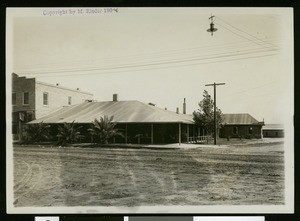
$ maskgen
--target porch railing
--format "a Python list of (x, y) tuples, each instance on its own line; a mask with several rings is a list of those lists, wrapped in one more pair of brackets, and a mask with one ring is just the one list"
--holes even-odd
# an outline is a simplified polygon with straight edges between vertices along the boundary
[(195, 136), (191, 137), (188, 137), (188, 143), (207, 143), (213, 139), (212, 136)]

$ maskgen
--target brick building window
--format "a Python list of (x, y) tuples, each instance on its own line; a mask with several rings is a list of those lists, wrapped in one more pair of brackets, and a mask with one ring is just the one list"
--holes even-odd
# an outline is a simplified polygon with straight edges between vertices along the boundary
[(18, 134), (19, 128), (18, 127), (18, 123), (13, 122), (12, 125), (12, 134)]
[(70, 95), (68, 98), (68, 105), (71, 105), (72, 103), (72, 97)]
[(23, 105), (29, 105), (29, 93), (28, 92), (24, 92), (23, 95)]
[(12, 93), (12, 105), (16, 105), (16, 93)]
[(48, 96), (48, 92), (44, 92), (43, 95), (43, 105), (48, 105), (49, 103)]
[(233, 127), (233, 134), (236, 134), (234, 135), (238, 134), (238, 127)]
[(248, 132), (250, 134), (254, 133), (253, 132), (253, 128), (251, 127), (249, 127)]

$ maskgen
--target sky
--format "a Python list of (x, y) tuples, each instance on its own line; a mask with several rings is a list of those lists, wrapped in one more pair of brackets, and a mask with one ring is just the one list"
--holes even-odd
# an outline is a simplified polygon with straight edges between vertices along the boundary
[[(188, 115), (198, 109), (198, 104), (202, 99), (203, 91), (207, 90), (213, 97), (213, 87), (204, 86), (213, 82), (226, 84), (217, 88), (217, 106), (225, 113), (248, 113), (258, 120), (268, 123), (283, 123), (286, 117), (291, 115), (293, 107), (293, 30), (291, 9), (269, 8), (114, 8), (97, 8), (91, 13), (84, 8), (40, 8), (31, 10), (17, 9), (12, 14), (10, 46), (12, 72), (21, 76), (34, 77), (39, 81), (80, 89), (94, 94), (94, 99), (100, 101), (112, 100), (112, 94), (117, 93), (120, 100), (137, 100), (147, 103), (151, 102), (162, 108), (175, 111), (178, 106), (181, 113), (183, 100), (186, 97)], [(214, 23), (217, 30), (212, 36), (208, 31), (211, 15), (215, 16)]]

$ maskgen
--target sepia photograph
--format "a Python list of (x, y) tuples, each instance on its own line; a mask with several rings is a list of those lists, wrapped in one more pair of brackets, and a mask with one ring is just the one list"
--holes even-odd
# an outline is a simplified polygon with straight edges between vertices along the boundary
[(7, 122), (6, 144), (7, 212), (13, 214), (124, 213), (129, 214), (146, 213), (294, 213), (294, 61), (293, 8), (159, 8), (124, 8), (120, 7), (94, 8), (71, 8), (6, 8), (6, 116)]

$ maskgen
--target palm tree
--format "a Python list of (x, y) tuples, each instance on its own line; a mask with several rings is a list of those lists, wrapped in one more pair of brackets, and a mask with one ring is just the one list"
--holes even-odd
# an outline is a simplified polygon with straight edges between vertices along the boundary
[(99, 143), (103, 144), (107, 144), (109, 139), (115, 136), (123, 136), (122, 133), (119, 132), (118, 129), (115, 128), (116, 124), (112, 122), (113, 120), (113, 116), (112, 116), (109, 118), (108, 116), (104, 116), (100, 118), (100, 121), (96, 119), (93, 122), (89, 131), (93, 137), (94, 136), (95, 136), (99, 138)]
[(25, 143), (34, 143), (39, 142), (46, 141), (50, 139), (50, 133), (49, 128), (50, 130), (50, 125), (45, 124), (42, 122), (41, 122), (37, 124), (28, 124), (25, 129), (25, 133), (24, 140)]
[(78, 126), (73, 122), (71, 123), (64, 123), (63, 126), (59, 126), (58, 129), (58, 133), (57, 138), (58, 136), (59, 140), (57, 144), (60, 145), (64, 146), (64, 145), (73, 143), (79, 140), (85, 136), (81, 135), (79, 130), (83, 127), (82, 126)]

